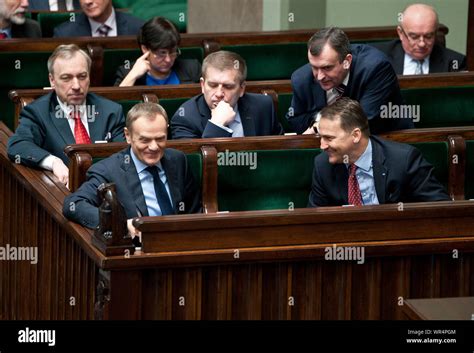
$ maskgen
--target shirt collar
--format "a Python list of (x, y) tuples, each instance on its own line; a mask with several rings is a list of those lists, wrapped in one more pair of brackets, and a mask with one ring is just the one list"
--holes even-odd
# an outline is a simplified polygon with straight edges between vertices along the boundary
[(116, 19), (115, 12), (114, 8), (112, 8), (112, 12), (111, 14), (105, 22), (103, 23), (98, 22), (90, 18), (88, 18), (89, 22), (91, 26), (91, 32), (93, 36), (96, 32), (97, 32), (98, 28), (104, 24), (106, 24), (112, 31), (116, 26)]
[[(138, 159), (130, 145), (130, 154), (134, 163), (138, 174), (139, 174), (149, 166), (147, 165)], [(160, 171), (163, 170), (162, 165), (160, 160), (156, 165), (159, 169)]]
[[(70, 117), (71, 111), (75, 108), (71, 105), (69, 105), (61, 101), (57, 95), (56, 97), (58, 102), (61, 109), (66, 115), (67, 118), (72, 118)], [(86, 110), (86, 101), (84, 101), (81, 105), (77, 106), (77, 111), (78, 109), (81, 113), (81, 117), (83, 115)]]
[[(348, 71), (344, 79), (341, 84), (345, 86), (347, 89), (347, 86), (349, 81), (350, 71)], [(329, 90), (331, 91), (335, 94), (339, 95), (339, 93), (336, 89), (336, 87), (333, 88)]]
[(367, 172), (371, 169), (372, 165), (372, 146), (370, 138), (368, 141), (368, 145), (363, 153), (354, 164), (360, 169), (361, 169), (366, 172)]
[[(412, 57), (406, 53), (405, 52), (404, 60), (405, 64), (406, 62), (410, 62), (415, 63), (420, 61)], [(429, 61), (430, 55), (429, 55), (424, 59), (422, 61), (422, 65), (425, 65), (427, 62), (429, 65)]]

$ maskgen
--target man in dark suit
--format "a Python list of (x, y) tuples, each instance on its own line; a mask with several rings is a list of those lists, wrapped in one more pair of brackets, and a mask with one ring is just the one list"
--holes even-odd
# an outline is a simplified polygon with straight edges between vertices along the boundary
[(38, 11), (36, 10), (45, 11), (49, 10), (52, 11), (67, 11), (80, 10), (80, 5), (79, 0), (29, 0), (30, 5), (28, 9)]
[(53, 171), (54, 175), (62, 182), (68, 184), (68, 160), (63, 151), (66, 145), (78, 143), (89, 143), (115, 141), (124, 141), (123, 128), (125, 123), (121, 106), (109, 100), (88, 92), (90, 82), (89, 77), (91, 61), (87, 54), (78, 47), (73, 44), (59, 46), (53, 53), (48, 61), (49, 80), (54, 91), (34, 101), (22, 110), (18, 127), (8, 143), (8, 154), (12, 161), (32, 167), (38, 167)]
[(93, 165), (87, 173), (87, 181), (74, 193), (65, 198), (63, 212), (67, 218), (89, 228), (95, 228), (99, 223), (99, 215), (98, 208), (101, 202), (97, 194), (97, 188), (103, 183), (115, 183), (117, 196), (124, 208), (128, 223), (129, 230), (132, 235), (138, 235), (131, 222), (134, 217), (168, 215), (178, 213), (196, 213), (201, 211), (200, 194), (199, 189), (196, 184), (184, 153), (166, 147), (166, 138), (168, 121), (166, 111), (156, 103), (139, 103), (130, 110), (127, 115), (125, 134), (129, 147)]
[(435, 178), (433, 174), (433, 167), (425, 160), (417, 149), (409, 145), (388, 141), (378, 137), (370, 136), (367, 117), (358, 102), (345, 97), (321, 110), (321, 118), (319, 124), (319, 133), (321, 137), (321, 148), (325, 151), (315, 158), (312, 184), (308, 207), (327, 206), (338, 206), (351, 204), (356, 206), (404, 202), (445, 201), (450, 199), (443, 187)]
[(55, 28), (53, 37), (71, 37), (82, 36), (105, 37), (111, 37), (127, 35), (137, 35), (141, 26), (143, 25), (144, 21), (126, 13), (115, 11), (112, 5), (112, 0), (80, 0), (81, 7), (84, 13), (79, 14), (73, 17), (74, 21), (65, 22)]
[(439, 23), (437, 14), (434, 8), (428, 5), (422, 4), (414, 4), (407, 7), (401, 15), (399, 25), (396, 29), (400, 39), (387, 42), (375, 43), (371, 44), (386, 54), (389, 58), (396, 73), (406, 75), (435, 73), (438, 72), (451, 72), (467, 70), (466, 57), (459, 53), (444, 47), (436, 42), (436, 35)]
[(317, 32), (308, 42), (308, 63), (294, 72), (291, 79), (293, 90), (293, 96), (291, 106), (287, 114), (287, 118), (290, 125), (297, 133), (312, 133), (314, 124), (321, 109), (343, 96), (359, 101), (368, 117), (371, 132), (375, 134), (395, 130), (413, 128), (413, 121), (409, 119), (382, 119), (380, 115), (382, 107), (389, 104), (396, 105), (402, 105), (402, 98), (396, 75), (386, 56), (368, 45), (350, 45), (347, 35), (340, 28), (330, 27)]
[(37, 21), (26, 18), (25, 14), (28, 10), (29, 5), (28, 0), (0, 0), (0, 40), (12, 38), (41, 38), (42, 36), (40, 27)]
[(243, 58), (236, 53), (225, 51), (218, 51), (207, 56), (203, 61), (201, 82), (202, 94), (192, 98), (184, 103), (176, 112), (171, 121), (172, 139), (223, 137), (233, 137), (275, 135), (282, 134), (283, 130), (277, 119), (271, 97), (259, 94), (245, 93), (245, 82), (247, 71), (246, 64)]

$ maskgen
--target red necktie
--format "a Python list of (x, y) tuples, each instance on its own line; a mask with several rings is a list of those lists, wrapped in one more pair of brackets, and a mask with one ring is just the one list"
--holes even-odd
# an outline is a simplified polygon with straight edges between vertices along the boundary
[(3, 32), (0, 32), (0, 41), (2, 39), (6, 39), (7, 38), (7, 34)]
[(75, 121), (74, 131), (74, 135), (76, 142), (76, 144), (91, 144), (91, 141), (86, 129), (84, 125), (81, 120), (81, 116), (80, 112), (71, 112), (71, 114)]
[(348, 189), (348, 203), (353, 205), (356, 206), (361, 206), (362, 204), (362, 199), (360, 190), (358, 182), (356, 176), (356, 172), (357, 166), (354, 164), (350, 164), (349, 168)]

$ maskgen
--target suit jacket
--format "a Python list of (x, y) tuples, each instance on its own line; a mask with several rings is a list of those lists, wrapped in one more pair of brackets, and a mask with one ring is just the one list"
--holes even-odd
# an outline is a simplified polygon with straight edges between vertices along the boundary
[[(211, 116), (211, 111), (204, 98), (203, 93), (188, 100), (176, 111), (171, 120), (171, 131), (173, 139), (196, 138), (231, 137), (232, 134), (225, 130), (210, 122)], [(243, 126), (244, 136), (255, 136), (278, 135), (283, 133), (283, 129), (276, 117), (273, 102), (271, 97), (260, 94), (246, 93), (238, 100), (238, 108), (241, 120)]]
[[(31, 10), (50, 10), (49, 0), (29, 0), (29, 5), (28, 9)], [(74, 9), (76, 10), (80, 10), (81, 9), (79, 0), (73, 0)]]
[[(406, 202), (443, 201), (451, 200), (443, 187), (436, 179), (433, 174), (433, 167), (423, 157), (420, 151), (410, 145), (393, 142), (372, 136), (372, 160), (374, 181), (377, 197), (380, 204)], [(327, 153), (323, 152), (315, 158), (311, 190), (308, 207), (327, 206), (339, 206), (348, 204), (348, 168), (343, 164), (330, 164)]]
[[(14, 134), (8, 141), (8, 155), (14, 161), (19, 155), (23, 164), (32, 167), (37, 167), (44, 158), (51, 154), (62, 159), (64, 163), (68, 164), (67, 156), (63, 152), (66, 145), (75, 143), (75, 139), (68, 122), (62, 115), (55, 93), (51, 92), (23, 108), (20, 117), (19, 125)], [(86, 104), (94, 118), (89, 118), (89, 134), (92, 142), (106, 140), (111, 141), (124, 141), (124, 135), (123, 131), (125, 122), (121, 105), (92, 93), (89, 93), (86, 98)]]
[[(353, 56), (348, 84), (343, 95), (358, 101), (361, 105), (369, 120), (370, 131), (374, 134), (390, 131), (410, 128), (414, 127), (413, 121), (409, 119), (380, 119), (381, 106), (386, 105), (390, 102), (395, 105), (403, 104), (397, 77), (387, 57), (369, 45), (357, 44), (350, 47)], [(312, 122), (316, 114), (327, 105), (326, 93), (315, 80), (309, 63), (293, 72), (291, 79), (293, 91), (291, 107), (286, 116), (291, 127), (298, 133), (304, 132)]]
[[(87, 17), (84, 13), (76, 14), (75, 22), (66, 22), (61, 24), (54, 29), (53, 37), (69, 37), (88, 36), (92, 36), (91, 26)], [(144, 23), (144, 21), (129, 14), (118, 11), (115, 11), (117, 27), (117, 36), (130, 35), (137, 35), (141, 27)]]
[(27, 18), (24, 24), (22, 25), (18, 25), (13, 23), (11, 24), (11, 28), (12, 38), (41, 38), (42, 34), (40, 26), (38, 22)]
[[(183, 59), (177, 58), (172, 68), (176, 73), (181, 83), (197, 83), (200, 81), (201, 73), (201, 64), (197, 60), (193, 59)], [(134, 61), (128, 69), (124, 65), (120, 66), (116, 73), (116, 80), (114, 85), (119, 86), (122, 81), (128, 74), (135, 63)], [(134, 86), (146, 85), (146, 74), (136, 80)]]
[[(121, 151), (93, 165), (87, 173), (87, 181), (74, 193), (65, 198), (63, 206), (63, 213), (67, 218), (84, 226), (91, 228), (97, 227), (99, 220), (98, 208), (101, 202), (97, 195), (97, 187), (103, 183), (113, 182), (116, 186), (117, 196), (124, 208), (127, 219), (139, 216), (149, 216), (139, 177), (128, 147)], [(167, 148), (162, 158), (161, 163), (166, 175), (174, 208), (177, 213), (181, 208), (181, 202), (183, 202), (185, 211), (180, 213), (196, 213), (201, 211), (200, 193), (189, 167), (186, 157), (181, 151)], [(74, 203), (74, 208), (69, 207)]]
[[(429, 73), (449, 72), (462, 71), (467, 70), (467, 65), (465, 56), (457, 52), (443, 47), (438, 44), (435, 44), (429, 58)], [(405, 54), (400, 39), (391, 41), (370, 44), (387, 55), (396, 73), (400, 75), (403, 74), (404, 60)]]

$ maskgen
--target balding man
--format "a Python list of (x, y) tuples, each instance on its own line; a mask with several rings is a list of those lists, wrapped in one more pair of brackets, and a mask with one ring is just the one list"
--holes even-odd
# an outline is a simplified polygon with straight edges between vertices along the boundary
[(396, 73), (406, 75), (435, 73), (438, 72), (453, 72), (466, 70), (466, 56), (442, 46), (436, 42), (436, 35), (438, 28), (438, 16), (434, 8), (428, 5), (422, 4), (412, 4), (405, 9), (401, 15), (399, 25), (397, 28), (399, 39), (393, 41), (375, 44), (374, 46), (385, 53), (389, 58)]
[(35, 21), (26, 18), (25, 15), (28, 9), (29, 4), (28, 0), (0, 0), (0, 40), (12, 38), (41, 38), (42, 34), (39, 24)]

